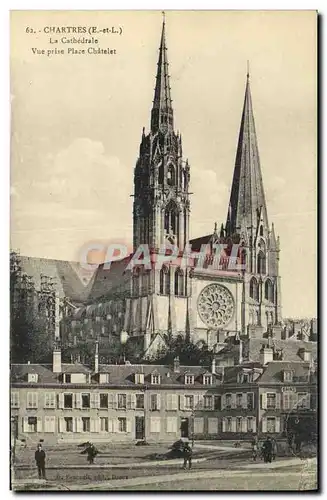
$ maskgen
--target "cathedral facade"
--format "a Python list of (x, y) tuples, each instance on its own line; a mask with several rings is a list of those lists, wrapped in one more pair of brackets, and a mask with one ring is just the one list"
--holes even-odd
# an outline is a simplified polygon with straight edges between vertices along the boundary
[[(269, 225), (252, 104), (249, 73), (246, 79), (245, 94), (236, 157), (226, 221), (219, 229), (214, 225), (214, 233), (190, 240), (189, 235), (191, 213), (190, 188), (192, 169), (184, 155), (181, 135), (174, 129), (174, 114), (172, 104), (165, 30), (165, 22), (163, 22), (159, 53), (154, 97), (149, 132), (143, 131), (134, 173), (133, 234), (134, 251), (143, 247), (149, 249), (151, 265), (139, 264), (133, 261), (133, 256), (111, 264), (110, 269), (103, 265), (98, 268), (94, 276), (87, 304), (72, 311), (72, 333), (78, 332), (83, 322), (92, 322), (92, 331), (97, 336), (118, 335), (126, 331), (129, 337), (142, 337), (145, 353), (155, 345), (161, 334), (188, 335), (195, 341), (205, 341), (212, 349), (228, 336), (244, 336), (261, 338), (268, 332), (280, 339), (281, 325), (281, 286), (279, 272), (280, 239), (275, 236), (274, 224)], [(178, 249), (171, 260), (167, 248)]]

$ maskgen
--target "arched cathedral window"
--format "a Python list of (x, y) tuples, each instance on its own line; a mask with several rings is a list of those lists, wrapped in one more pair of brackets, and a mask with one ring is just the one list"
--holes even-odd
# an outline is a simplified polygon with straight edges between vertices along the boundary
[(254, 299), (254, 300), (258, 300), (259, 296), (259, 289), (257, 280), (253, 277), (252, 277), (250, 281), (250, 297)]
[(175, 273), (174, 284), (174, 292), (176, 296), (184, 296), (185, 294), (184, 278), (184, 274), (183, 270), (180, 269), (176, 269)]
[(165, 295), (169, 295), (170, 291), (170, 271), (167, 267), (163, 266), (160, 271), (160, 294)]
[(269, 302), (274, 302), (274, 286), (270, 279), (267, 279), (265, 283), (265, 299), (271, 301)]
[(165, 210), (164, 226), (165, 232), (165, 233), (169, 235), (177, 235), (177, 229), (178, 221), (177, 223), (178, 214), (176, 205), (172, 202), (170, 202), (167, 206)]
[(171, 186), (175, 185), (175, 169), (173, 165), (171, 163), (168, 167), (167, 174), (167, 184)]
[(159, 184), (163, 184), (164, 180), (164, 165), (162, 161), (159, 167)]
[(260, 250), (257, 257), (257, 273), (260, 274), (266, 274), (266, 258), (264, 252)]

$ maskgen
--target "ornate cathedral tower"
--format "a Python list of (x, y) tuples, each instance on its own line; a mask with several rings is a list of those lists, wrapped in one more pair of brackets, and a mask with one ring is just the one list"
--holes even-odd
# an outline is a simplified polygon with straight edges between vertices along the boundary
[(244, 248), (242, 257), (246, 268), (244, 275), (244, 281), (242, 322), (244, 326), (249, 324), (261, 328), (265, 331), (281, 321), (281, 304), (279, 266), (279, 238), (275, 238), (274, 225), (269, 227), (266, 203), (261, 171), (258, 146), (252, 105), (249, 72), (247, 78), (244, 103), (239, 136), (232, 186), (225, 230), (227, 238), (240, 243)]
[(151, 130), (146, 136), (143, 128), (139, 157), (136, 164), (134, 178), (133, 244), (136, 250), (141, 244), (146, 244), (155, 252), (167, 241), (183, 249), (188, 241), (189, 229), (189, 215), (190, 211), (188, 190), (190, 177), (188, 161), (182, 161), (182, 140), (180, 135), (174, 131), (174, 119), (169, 81), (167, 52), (164, 19), (162, 29), (153, 105), (151, 113)]

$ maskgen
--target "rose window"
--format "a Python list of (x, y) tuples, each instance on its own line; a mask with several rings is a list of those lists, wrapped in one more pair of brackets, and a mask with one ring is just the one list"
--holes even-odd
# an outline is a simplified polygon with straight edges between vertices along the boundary
[(221, 327), (227, 324), (232, 318), (234, 311), (234, 301), (232, 295), (227, 288), (217, 284), (212, 284), (205, 287), (201, 293), (198, 300), (198, 310), (201, 320), (209, 327)]

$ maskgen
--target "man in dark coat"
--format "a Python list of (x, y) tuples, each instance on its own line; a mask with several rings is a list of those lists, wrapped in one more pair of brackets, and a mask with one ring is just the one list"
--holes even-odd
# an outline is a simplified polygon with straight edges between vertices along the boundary
[(267, 437), (267, 438), (263, 444), (262, 449), (263, 456), (265, 464), (266, 463), (271, 463), (272, 460), (273, 444), (270, 437)]
[(186, 469), (187, 467), (187, 462), (189, 465), (189, 469), (191, 469), (192, 465), (192, 449), (189, 444), (190, 443), (185, 443), (184, 446), (183, 451), (183, 455), (184, 461), (183, 468)]
[(87, 459), (89, 463), (89, 464), (93, 464), (95, 458), (98, 453), (98, 451), (95, 446), (91, 443), (87, 443), (87, 445), (84, 451), (80, 452), (83, 454), (87, 454)]
[(38, 470), (38, 473), (39, 479), (46, 479), (45, 476), (45, 461), (46, 455), (43, 449), (41, 444), (38, 444), (37, 449), (35, 453), (35, 459)]

